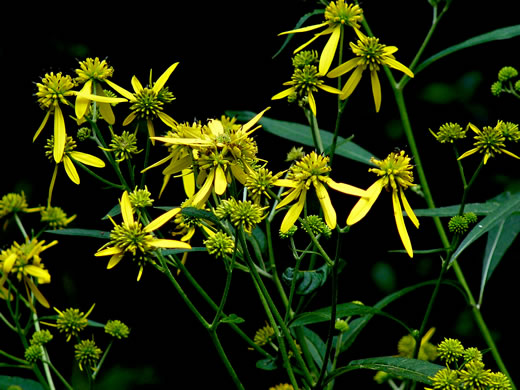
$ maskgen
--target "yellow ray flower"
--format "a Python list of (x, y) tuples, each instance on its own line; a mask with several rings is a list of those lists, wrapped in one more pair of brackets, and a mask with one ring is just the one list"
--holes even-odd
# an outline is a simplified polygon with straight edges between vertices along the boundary
[(364, 218), (379, 196), (383, 188), (392, 193), (392, 202), (397, 229), (403, 244), (409, 256), (413, 258), (413, 252), (411, 242), (404, 221), (401, 203), (413, 224), (418, 228), (419, 222), (408, 202), (404, 194), (404, 190), (413, 185), (412, 165), (410, 163), (410, 158), (402, 151), (398, 153), (392, 152), (385, 160), (379, 160), (372, 158), (371, 161), (379, 168), (371, 168), (368, 170), (382, 177), (367, 189), (366, 195), (358, 201), (351, 211), (347, 219), (347, 225), (351, 226)]
[[(79, 185), (80, 183), (80, 178), (73, 161), (76, 161), (86, 165), (98, 168), (103, 168), (105, 165), (104, 161), (92, 155), (74, 150), (77, 146), (75, 141), (71, 137), (67, 137), (66, 143), (61, 161), (56, 162), (49, 190), (48, 205), (51, 205), (51, 199), (59, 165), (61, 163), (63, 163), (64, 168), (68, 176), (72, 182)], [(55, 142), (53, 136), (47, 140), (46, 148), (47, 150), (45, 153), (49, 159), (53, 159), (53, 154)]]
[(286, 178), (275, 180), (274, 185), (291, 188), (283, 194), (284, 198), (275, 208), (279, 209), (297, 200), (289, 209), (282, 222), (280, 230), (283, 233), (287, 232), (294, 224), (302, 212), (305, 203), (307, 192), (312, 184), (314, 188), (324, 215), (326, 224), (333, 230), (336, 226), (337, 220), (335, 211), (332, 205), (327, 189), (325, 185), (337, 191), (347, 194), (361, 197), (366, 196), (365, 191), (356, 187), (343, 183), (338, 183), (331, 179), (328, 175), (331, 169), (328, 165), (329, 158), (318, 154), (314, 151), (309, 154), (305, 155), (290, 168)]
[(293, 53), (296, 53), (304, 48), (321, 36), (330, 35), (330, 36), (320, 56), (319, 71), (319, 75), (325, 75), (329, 69), (337, 49), (344, 26), (349, 26), (358, 29), (363, 18), (363, 10), (357, 5), (349, 4), (342, 0), (338, 0), (334, 2), (332, 1), (326, 6), (324, 15), (325, 22), (318, 24), (292, 30), (280, 33), (280, 35), (312, 31), (317, 29), (324, 28), (324, 30), (314, 35), (314, 37), (296, 49)]
[(388, 46), (379, 43), (379, 39), (365, 36), (361, 31), (354, 29), (359, 39), (357, 44), (350, 43), (352, 50), (356, 57), (351, 59), (332, 70), (326, 75), (329, 77), (338, 77), (354, 69), (352, 74), (345, 84), (342, 90), (341, 99), (346, 99), (352, 94), (361, 79), (363, 72), (368, 68), (370, 72), (371, 81), (376, 111), (379, 111), (381, 103), (381, 89), (378, 74), (380, 67), (385, 65), (398, 70), (413, 78), (414, 74), (406, 66), (395, 60), (394, 54), (398, 49), (394, 46)]
[(38, 98), (38, 102), (41, 108), (47, 111), (45, 116), (40, 126), (33, 137), (33, 143), (47, 123), (51, 115), (54, 114), (54, 138), (55, 140), (53, 154), (54, 160), (58, 163), (61, 161), (65, 147), (66, 139), (66, 130), (64, 117), (59, 103), (70, 106), (70, 104), (65, 97), (73, 96), (76, 92), (72, 90), (76, 85), (74, 81), (70, 76), (59, 73), (55, 74), (52, 72), (47, 74), (42, 78), (41, 83), (37, 83), (38, 90), (36, 94)]
[(143, 87), (135, 75), (132, 78), (131, 82), (134, 92), (130, 92), (107, 79), (105, 80), (107, 84), (124, 97), (132, 104), (131, 108), (132, 112), (127, 116), (123, 122), (123, 126), (130, 124), (136, 119), (145, 119), (147, 124), (149, 135), (154, 143), (155, 132), (153, 119), (158, 118), (168, 126), (172, 128), (175, 124), (174, 119), (162, 111), (165, 103), (171, 103), (175, 98), (165, 85), (172, 73), (179, 64), (178, 62), (173, 64), (153, 83), (151, 79), (148, 87)]
[(517, 159), (520, 159), (520, 157), (505, 149), (506, 138), (502, 130), (504, 127), (503, 122), (499, 121), (496, 127), (485, 126), (482, 131), (470, 122), (467, 126), (476, 134), (474, 137), (475, 141), (474, 145), (475, 147), (462, 154), (459, 158), (459, 160), (478, 152), (484, 154), (483, 163), (486, 164), (489, 158), (502, 153), (506, 154)]
[(92, 101), (97, 102), (101, 117), (109, 124), (113, 125), (115, 122), (115, 117), (111, 108), (111, 104), (128, 101), (128, 99), (111, 97), (106, 95), (101, 83), (105, 81), (107, 78), (112, 76), (114, 69), (107, 64), (106, 60), (100, 61), (96, 56), (96, 59), (88, 58), (84, 61), (79, 62), (80, 69), (76, 69), (77, 76), (75, 80), (79, 84), (83, 84), (82, 89), (76, 93), (75, 111), (78, 123), (80, 124), (84, 121), (84, 117)]
[(141, 278), (144, 266), (148, 262), (154, 262), (155, 252), (159, 248), (182, 249), (192, 249), (189, 244), (181, 241), (169, 239), (161, 239), (154, 236), (152, 232), (158, 229), (180, 212), (181, 208), (173, 208), (149, 223), (145, 226), (138, 220), (134, 219), (133, 209), (130, 201), (128, 192), (124, 191), (120, 201), (120, 207), (123, 220), (122, 224), (118, 225), (112, 220), (114, 227), (110, 234), (110, 241), (98, 250), (95, 257), (106, 256), (111, 256), (106, 269), (111, 269), (121, 261), (125, 254), (130, 254), (134, 260), (138, 261), (139, 271), (137, 281)]

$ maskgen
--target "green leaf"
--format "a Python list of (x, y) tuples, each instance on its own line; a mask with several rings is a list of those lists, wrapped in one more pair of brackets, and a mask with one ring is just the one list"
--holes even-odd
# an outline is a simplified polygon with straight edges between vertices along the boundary
[(17, 377), (1, 375), (0, 378), (0, 390), (7, 390), (12, 385), (12, 389), (35, 390), (43, 390), (42, 385), (34, 380)]
[(161, 252), (164, 256), (178, 254), (186, 252), (203, 252), (207, 251), (206, 247), (193, 247), (190, 249), (162, 249)]
[(66, 229), (52, 230), (46, 230), (46, 233), (58, 234), (59, 235), (76, 236), (91, 237), (105, 239), (110, 239), (110, 232), (98, 230), (91, 229), (71, 228)]
[[(302, 327), (303, 335), (308, 349), (312, 356), (314, 361), (318, 367), (321, 367), (323, 363), (323, 359), (325, 354), (326, 349), (326, 345), (324, 341), (320, 337), (318, 334), (308, 328)], [(331, 368), (331, 364), (330, 359), (327, 363), (328, 370)]]
[[(278, 120), (266, 117), (262, 117), (258, 123), (262, 125), (263, 129), (268, 132), (275, 135), (294, 142), (308, 146), (314, 146), (314, 142), (312, 136), (309, 126), (293, 122)], [(351, 141), (342, 137), (338, 137), (337, 142), (336, 154), (343, 157), (369, 165), (374, 165), (369, 161), (374, 155)], [(226, 114), (230, 116), (235, 116), (240, 121), (246, 121), (254, 117), (255, 113), (248, 111), (227, 111)], [(325, 150), (332, 145), (333, 133), (325, 130), (320, 130), (322, 140)]]
[[(458, 215), (460, 209), (460, 205), (453, 205), (451, 206), (440, 207), (433, 209), (414, 209), (414, 213), (415, 213), (417, 217), (450, 217)], [(490, 201), (483, 203), (474, 203), (466, 204), (464, 208), (464, 212), (472, 212), (478, 215), (487, 215), (494, 211), (501, 204), (496, 201)]]
[(342, 374), (359, 369), (368, 369), (372, 370), (383, 371), (391, 375), (423, 383), (429, 385), (433, 384), (429, 378), (434, 376), (437, 372), (446, 367), (426, 361), (400, 357), (387, 356), (389, 357), (379, 357), (363, 359), (352, 361), (346, 366), (333, 371), (326, 379), (327, 382)]
[(420, 64), (413, 70), (415, 75), (436, 61), (448, 55), (464, 49), (490, 42), (498, 40), (510, 39), (515, 37), (520, 36), (520, 25), (513, 25), (515, 26), (504, 27), (469, 39), (465, 41), (445, 49), (427, 59)]
[(502, 202), (496, 210), (489, 214), (476, 225), (467, 235), (457, 248), (450, 260), (450, 264), (458, 258), (462, 252), (484, 234), (492, 229), (507, 218), (513, 213), (520, 210), (520, 193), (512, 195), (506, 200)]
[[(295, 292), (300, 295), (307, 295), (311, 293), (322, 286), (326, 281), (329, 274), (329, 266), (325, 264), (321, 267), (315, 270), (307, 271), (299, 271), (296, 275), (296, 285)], [(282, 275), (282, 279), (289, 285), (292, 283), (294, 276), (294, 267), (288, 267)]]
[[(323, 9), (318, 9), (314, 11), (306, 14), (301, 17), (295, 26), (291, 30), (297, 29), (303, 26), (303, 25), (306, 21), (306, 20), (315, 15), (321, 14), (325, 13)], [(283, 51), (294, 35), (295, 34), (288, 34), (279, 50), (274, 54), (272, 58), (274, 59), (276, 57)]]
[(256, 363), (256, 367), (263, 370), (269, 371), (276, 370), (277, 366), (275, 358), (265, 358), (267, 359), (258, 360)]
[[(330, 321), (331, 311), (331, 306), (310, 312), (306, 312), (296, 316), (291, 322), (289, 326), (294, 327)], [(379, 310), (372, 307), (353, 303), (343, 303), (336, 306), (336, 317), (341, 318), (357, 315), (375, 314)]]
[(241, 317), (237, 316), (237, 315), (233, 313), (220, 319), (220, 322), (225, 323), (230, 323), (237, 324), (245, 322), (245, 320)]
[(202, 219), (218, 224), (220, 223), (219, 219), (215, 216), (215, 214), (207, 210), (203, 210), (193, 207), (185, 207), (187, 208), (182, 208), (181, 213), (184, 215), (194, 218), (198, 219)]
[(491, 275), (498, 264), (503, 257), (505, 253), (517, 236), (520, 231), (520, 215), (512, 215), (501, 221), (493, 228), (488, 233), (488, 238), (485, 251), (482, 272), (481, 284), (479, 298), (479, 306), (482, 302), (483, 296), (485, 286)]

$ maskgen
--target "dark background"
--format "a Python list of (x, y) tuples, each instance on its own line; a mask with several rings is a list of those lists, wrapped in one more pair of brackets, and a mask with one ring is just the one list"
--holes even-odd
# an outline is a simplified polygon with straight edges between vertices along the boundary
[[(129, 89), (132, 74), (145, 83), (152, 68), (155, 80), (172, 62), (181, 62), (167, 84), (177, 99), (170, 105), (168, 113), (180, 122), (221, 116), (225, 110), (249, 110), (257, 112), (271, 105), (268, 117), (305, 122), (298, 108), (270, 99), (291, 76), (290, 50), (272, 58), (284, 40), (276, 34), (291, 29), (302, 15), (315, 9), (316, 2), (308, 0), (254, 2), (139, 3), (133, 7), (103, 3), (94, 8), (65, 5), (18, 7), (3, 16), (0, 51), (3, 80), (2, 129), (0, 162), (3, 169), (0, 193), (24, 190), (31, 205), (44, 204), (53, 167), (42, 153), (43, 142), (53, 129), (50, 123), (34, 145), (31, 140), (44, 115), (35, 101), (35, 84), (48, 71), (71, 73), (85, 57), (106, 58), (115, 69), (113, 81)], [(116, 317), (132, 327), (131, 338), (114, 347), (99, 378), (99, 388), (175, 388), (181, 381), (196, 389), (205, 385), (232, 386), (205, 332), (162, 277), (146, 268), (141, 282), (135, 283), (136, 268), (128, 261), (107, 272), (105, 260), (91, 256), (102, 243), (94, 239), (72, 239), (53, 249), (44, 260), (54, 280), (42, 289), (53, 305), (63, 309), (72, 305), (86, 312), (93, 302), (97, 305), (90, 318), (103, 322)], [(457, 204), (461, 191), (456, 170), (448, 149), (434, 142), (427, 128), (435, 130), (444, 122), (475, 123), (478, 127), (495, 124), (498, 119), (517, 122), (517, 102), (508, 96), (497, 98), (490, 95), (490, 87), (500, 67), (518, 64), (518, 38), (465, 50), (443, 59), (420, 74), (408, 85), (405, 95), (425, 167), (437, 205)], [(400, 247), (388, 197), (382, 198), (361, 226), (353, 230), (343, 248), (350, 265), (342, 275), (340, 301), (360, 300), (372, 305), (388, 293), (417, 282), (434, 278), (441, 264), (435, 256), (417, 256), (412, 261), (405, 256), (387, 253), (385, 249)], [(382, 78), (383, 101), (380, 113), (375, 115), (368, 80), (365, 76), (347, 105), (341, 135), (355, 135), (354, 141), (382, 158), (396, 147), (408, 150), (390, 90)], [(398, 46), (397, 59), (407, 65), (424, 38), (431, 21), (431, 8), (427, 1), (397, 2), (368, 0), (361, 4), (372, 30), (385, 44)], [(451, 9), (442, 21), (423, 58), (476, 35), (519, 22), (510, 1), (454, 1)], [(514, 354), (518, 347), (509, 302), (516, 301), (516, 243), (495, 272), (488, 286), (482, 311), (514, 376)], [(80, 187), (73, 184), (60, 172), (53, 200), (70, 214), (79, 214), (73, 226), (109, 230), (110, 224), (99, 219), (113, 206), (118, 194), (102, 190), (82, 171)], [(459, 292), (446, 287), (432, 316), (432, 326), (438, 327), (433, 342), (449, 337), (460, 337), (465, 345), (486, 348)], [(222, 327), (222, 338), (246, 388), (264, 389), (287, 379), (254, 368), (258, 356)], [(375, 319), (345, 360), (395, 353), (402, 330), (386, 319)], [(483, 201), (507, 189), (516, 190), (518, 161), (505, 157), (492, 161), (469, 201)], [(246, 318), (244, 328), (250, 335), (265, 324), (260, 305), (246, 275), (236, 274), (228, 310)], [(194, 256), (189, 258), (189, 267), (214, 296), (218, 298), (224, 279), (223, 267), (212, 259)], [(391, 307), (391, 313), (418, 328), (430, 291), (420, 291)], [(375, 179), (365, 165), (338, 158), (333, 178), (366, 188)], [(260, 157), (268, 159), (273, 170), (286, 168), (283, 161), (291, 143), (257, 132)], [(480, 281), (482, 241), (460, 261), (476, 296)], [(318, 103), (320, 127), (331, 130), (335, 125), (334, 99), (319, 94)], [(430, 221), (423, 219), (420, 232), (410, 231), (415, 249), (429, 248), (436, 234)], [(346, 386), (362, 379), (365, 388), (371, 386), (372, 371), (344, 376)], [(69, 350), (57, 358), (66, 373), (73, 369), (71, 344), (60, 346)], [(338, 196), (335, 205), (341, 221), (354, 203)], [(311, 37), (310, 33), (297, 35), (289, 46), (291, 50)], [(161, 202), (178, 202), (179, 195), (169, 188)], [(327, 284), (316, 306), (326, 305), (329, 290)], [(424, 207), (419, 196), (408, 196), (414, 208)], [(161, 181), (160, 172), (150, 190), (157, 194)], [(105, 335), (96, 333), (95, 339), (102, 348)], [(478, 159), (466, 159), (469, 172)], [(279, 269), (292, 265), (289, 259), (283, 259)], [(321, 19), (315, 16), (305, 24), (319, 23)], [(126, 111), (115, 112), (119, 121), (126, 115)], [(19, 239), (9, 228), (5, 233)], [(320, 50), (325, 39), (316, 41)]]

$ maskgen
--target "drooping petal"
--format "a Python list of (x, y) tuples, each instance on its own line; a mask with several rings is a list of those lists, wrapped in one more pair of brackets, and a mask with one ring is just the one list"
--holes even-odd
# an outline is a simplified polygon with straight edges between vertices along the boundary
[(381, 104), (381, 88), (379, 79), (378, 74), (376, 70), (372, 70), (370, 73), (371, 77), (372, 92), (373, 94), (376, 112), (379, 112)]
[[(191, 167), (192, 163), (192, 159), (191, 156), (187, 155), (185, 156), (180, 158), (176, 160), (172, 160), (168, 166), (162, 171), (163, 175), (169, 175), (178, 173)], [(159, 163), (154, 164), (155, 166), (160, 165), (161, 160)], [(171, 159), (170, 155), (167, 159)]]
[(33, 137), (33, 142), (34, 142), (45, 126), (50, 116), (50, 110), (48, 110), (40, 126), (35, 133), (35, 134)]
[(54, 147), (53, 154), (54, 158), (57, 163), (61, 162), (64, 152), (66, 140), (66, 134), (65, 123), (63, 115), (59, 105), (55, 105), (54, 114)]
[(115, 122), (115, 116), (112, 109), (111, 104), (105, 103), (99, 103), (98, 105), (99, 111), (102, 117), (108, 124), (113, 125)]
[(300, 215), (303, 209), (305, 203), (306, 195), (306, 191), (305, 187), (301, 192), (299, 200), (289, 209), (283, 220), (281, 225), (280, 230), (283, 233), (287, 232), (294, 224)]
[(346, 223), (350, 226), (358, 222), (363, 218), (364, 218), (369, 211), (380, 194), (383, 187), (383, 179), (379, 179), (367, 189), (364, 197), (360, 198), (351, 211), (348, 217)]
[(153, 231), (157, 229), (162, 226), (181, 211), (181, 208), (177, 207), (176, 207), (164, 213), (149, 223), (143, 230), (148, 233)]
[(122, 126), (126, 126), (133, 122), (137, 115), (136, 114), (133, 110), (124, 120), (122, 124)]
[(80, 184), (80, 180), (79, 175), (71, 159), (66, 155), (64, 155), (62, 160), (66, 172), (71, 181), (78, 185)]
[(419, 228), (419, 222), (413, 210), (409, 204), (404, 194), (404, 190), (400, 187), (400, 195), (401, 201), (408, 216), (412, 222), (416, 227), (417, 228)]
[(127, 191), (124, 191), (121, 198), (120, 203), (120, 207), (122, 216), (124, 223), (126, 226), (130, 226), (134, 224), (134, 218), (133, 211), (128, 193)]
[(176, 68), (178, 66), (179, 62), (177, 62), (173, 64), (159, 77), (159, 79), (154, 83), (153, 90), (156, 94), (157, 93), (162, 89), (169, 78), (171, 74)]
[(34, 296), (38, 301), (41, 305), (47, 308), (50, 308), (50, 304), (47, 300), (39, 290), (33, 281), (29, 278), (24, 279), (32, 293), (34, 294)]
[(288, 192), (288, 193), (276, 207), (276, 209), (282, 208), (290, 203), (300, 195), (304, 187), (305, 186), (301, 185), (289, 191)]
[(42, 268), (35, 265), (29, 264), (24, 267), (24, 271), (28, 274), (32, 276), (37, 278), (39, 283), (50, 283), (51, 277), (48, 270)]
[(204, 183), (197, 193), (187, 202), (195, 207), (201, 206), (206, 201), (211, 193), (211, 189), (213, 188), (213, 182), (215, 174), (214, 170), (211, 170), (205, 180)]
[(227, 182), (226, 174), (222, 166), (218, 165), (215, 170), (215, 175), (214, 184), (215, 192), (217, 195), (221, 195), (226, 191), (228, 183)]
[(190, 198), (194, 195), (195, 191), (195, 179), (194, 172), (190, 169), (183, 169), (182, 172), (182, 176), (183, 184), (186, 196)]
[(261, 118), (266, 111), (270, 109), (270, 107), (268, 107), (266, 108), (257, 114), (245, 124), (242, 127), (242, 131), (247, 133)]
[(341, 90), (338, 89), (327, 85), (321, 84), (323, 85), (318, 85), (318, 89), (319, 88), (327, 92), (335, 94), (341, 94)]
[(469, 156), (479, 151), (479, 149), (478, 148), (475, 148), (471, 149), (462, 154), (459, 158), (458, 156), (458, 160), (462, 160), (461, 159)]
[(246, 182), (248, 177), (243, 168), (236, 164), (231, 164), (230, 166), (232, 174), (241, 184), (245, 185)]
[(298, 183), (298, 182), (295, 181), (290, 179), (277, 179), (273, 184), (276, 186), (293, 188), (297, 187)]
[(397, 191), (392, 191), (392, 200), (394, 212), (394, 215), (399, 235), (404, 246), (406, 251), (410, 257), (413, 257), (413, 252), (411, 242), (405, 225), (402, 211), (398, 196)]
[(86, 165), (87, 165), (99, 168), (105, 167), (105, 165), (104, 161), (99, 158), (89, 154), (77, 151), (73, 151), (68, 153), (68, 157), (69, 156), (73, 159)]
[(339, 26), (335, 27), (324, 48), (321, 54), (319, 64), (319, 75), (325, 75), (328, 71), (333, 60), (338, 44), (341, 34), (342, 29), (341, 25), (337, 25)]
[(152, 145), (156, 144), (155, 143), (155, 141), (153, 137), (155, 137), (155, 131), (153, 122), (151, 119), (147, 119), (147, 126)]
[(325, 221), (327, 225), (330, 229), (334, 229), (336, 227), (337, 219), (335, 210), (332, 205), (329, 195), (326, 188), (320, 181), (316, 180), (314, 184), (316, 191), (317, 196), (324, 214)]
[(4, 274), (6, 274), (10, 272), (16, 260), (17, 256), (15, 253), (11, 253), (3, 262), (3, 270)]
[(114, 254), (110, 259), (108, 264), (107, 265), (107, 269), (110, 269), (116, 266), (122, 259), (123, 258), (124, 252), (122, 252), (118, 254)]
[(349, 195), (358, 196), (362, 197), (367, 196), (367, 192), (364, 190), (354, 186), (344, 183), (340, 183), (336, 182), (332, 179), (329, 177), (326, 182), (329, 187), (335, 190)]
[(150, 245), (159, 248), (184, 249), (191, 249), (191, 245), (185, 242), (177, 240), (167, 239), (155, 239), (151, 241), (150, 240)]
[(122, 254), (123, 252), (124, 251), (117, 247), (110, 247), (100, 250), (93, 255), (97, 257), (106, 256), (112, 256), (116, 254)]
[(314, 116), (316, 117), (317, 111), (316, 102), (312, 93), (313, 92), (309, 90), (308, 95), (308, 103), (311, 110)]
[(143, 89), (142, 85), (135, 75), (134, 75), (131, 80), (131, 84), (136, 94), (137, 94), (144, 90)]
[(92, 83), (93, 83), (92, 79), (88, 79), (83, 86), (79, 93), (77, 94), (75, 104), (75, 114), (78, 119), (83, 118), (88, 108), (90, 101), (87, 97), (81, 96), (83, 94), (89, 95), (92, 90)]
[(389, 66), (400, 71), (404, 73), (411, 78), (414, 78), (414, 75), (412, 71), (407, 67), (401, 63), (396, 60), (391, 58), (387, 58), (386, 60), (385, 58), (385, 63)]
[(165, 113), (161, 111), (159, 111), (158, 114), (159, 119), (168, 126), (172, 128), (174, 128), (177, 124), (175, 120), (172, 117)]
[(353, 92), (359, 83), (361, 79), (363, 71), (363, 67), (356, 67), (356, 69), (354, 70), (342, 89), (342, 94), (340, 95), (340, 99), (344, 100), (350, 96)]

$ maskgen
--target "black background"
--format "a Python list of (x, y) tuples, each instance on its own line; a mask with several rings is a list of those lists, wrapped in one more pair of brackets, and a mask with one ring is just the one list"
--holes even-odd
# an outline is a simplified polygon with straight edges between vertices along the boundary
[[(53, 167), (43, 155), (44, 134), (50, 135), (49, 125), (34, 145), (31, 140), (45, 113), (36, 104), (34, 83), (48, 71), (71, 73), (79, 60), (90, 57), (106, 58), (115, 69), (113, 80), (129, 89), (132, 74), (145, 83), (152, 68), (155, 80), (172, 62), (181, 62), (167, 84), (177, 98), (167, 112), (180, 122), (221, 116), (225, 110), (249, 110), (257, 112), (270, 105), (269, 117), (305, 122), (298, 108), (269, 99), (283, 88), (282, 83), (290, 79), (290, 50), (272, 58), (284, 40), (276, 34), (291, 29), (302, 15), (315, 9), (316, 2), (302, 0), (253, 2), (142, 2), (133, 6), (108, 3), (97, 4), (38, 6), (25, 9), (17, 6), (3, 17), (0, 52), (2, 72), (2, 130), (0, 161), (3, 168), (0, 193), (24, 190), (31, 205), (44, 204)], [(73, 305), (86, 312), (93, 302), (97, 303), (91, 318), (102, 322), (115, 317), (132, 326), (131, 339), (116, 345), (100, 378), (99, 388), (176, 388), (181, 382), (197, 388), (207, 385), (232, 386), (204, 331), (164, 279), (147, 268), (139, 284), (134, 280), (138, 270), (128, 261), (107, 272), (105, 259), (96, 259), (91, 254), (102, 244), (94, 239), (72, 239), (53, 249), (45, 260), (54, 281), (42, 289), (53, 305), (62, 309)], [(501, 66), (518, 64), (518, 38), (467, 49), (437, 62), (409, 83), (405, 95), (425, 167), (437, 205), (456, 204), (461, 192), (455, 167), (448, 150), (434, 142), (428, 130), (449, 121), (465, 125), (469, 120), (480, 126), (494, 124), (499, 119), (517, 122), (517, 102), (507, 96), (494, 98), (488, 90)], [(410, 260), (404, 256), (385, 253), (386, 248), (400, 246), (388, 197), (379, 201), (364, 224), (350, 234), (343, 247), (350, 266), (342, 276), (341, 302), (357, 299), (371, 305), (392, 290), (435, 277), (439, 264), (438, 257), (424, 256)], [(347, 105), (342, 136), (356, 135), (354, 141), (382, 158), (396, 147), (408, 150), (390, 90), (383, 80), (382, 112), (375, 114), (366, 76)], [(367, 0), (361, 4), (373, 32), (385, 44), (398, 46), (397, 59), (408, 65), (431, 24), (431, 8), (427, 1), (385, 1)], [(423, 57), (479, 34), (518, 23), (511, 1), (454, 1)], [(511, 303), (517, 298), (515, 265), (517, 245), (513, 246), (489, 283), (482, 311), (513, 374), (518, 341), (513, 331)], [(81, 171), (81, 186), (74, 185), (60, 172), (53, 203), (61, 206), (70, 214), (80, 214), (73, 226), (110, 230), (110, 223), (99, 220), (115, 203), (118, 193), (96, 189), (96, 183)], [(465, 344), (486, 348), (459, 293), (446, 287), (433, 314), (432, 325), (437, 327), (434, 343), (445, 337), (460, 337)], [(223, 327), (222, 338), (246, 388), (265, 389), (286, 378), (253, 368), (258, 357)], [(403, 332), (391, 322), (379, 319), (369, 326), (347, 359), (395, 354), (395, 344)], [(518, 161), (505, 157), (493, 160), (469, 201), (483, 201), (506, 189), (515, 190)], [(234, 280), (228, 311), (246, 317), (244, 328), (251, 335), (265, 323), (256, 295), (246, 275), (239, 274)], [(214, 296), (218, 297), (224, 281), (223, 267), (211, 259), (194, 256), (188, 260), (189, 267)], [(259, 156), (269, 160), (273, 170), (285, 168), (283, 161), (291, 143), (258, 132)], [(392, 314), (403, 317), (413, 327), (418, 327), (429, 293), (420, 291), (392, 308)], [(361, 164), (338, 158), (333, 178), (366, 188), (373, 180)], [(462, 264), (475, 295), (478, 290), (483, 242), (475, 246), (475, 256), (468, 255)], [(332, 130), (335, 118), (335, 101), (328, 96), (318, 96), (318, 117), (322, 128)], [(422, 221), (421, 231), (410, 233), (415, 248), (426, 248), (436, 234), (429, 220)], [(364, 379), (363, 387), (371, 387), (372, 371), (345, 376), (345, 387)], [(66, 350), (57, 358), (66, 373), (73, 368), (71, 345), (56, 346)], [(336, 206), (341, 221), (354, 203), (338, 196)], [(161, 203), (179, 202), (179, 194), (170, 188)], [(311, 37), (302, 33), (289, 44), (291, 50)], [(157, 179), (149, 188), (156, 194), (162, 182), (158, 171)], [(409, 196), (413, 207), (422, 208), (420, 197)], [(376, 272), (382, 272), (387, 285), (374, 282)], [(280, 269), (292, 265), (289, 257), (281, 260)], [(95, 334), (100, 347), (106, 340), (102, 334)], [(324, 288), (322, 306), (327, 303), (328, 285)], [(468, 170), (475, 166), (477, 158), (467, 161)], [(432, 88), (443, 88), (441, 93), (431, 94)], [(120, 121), (127, 113), (115, 112)], [(321, 22), (317, 16), (306, 24)]]

